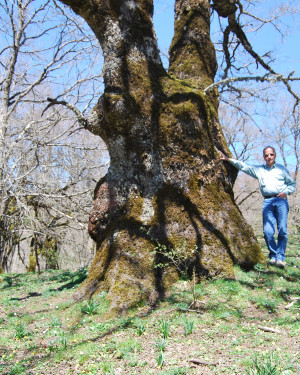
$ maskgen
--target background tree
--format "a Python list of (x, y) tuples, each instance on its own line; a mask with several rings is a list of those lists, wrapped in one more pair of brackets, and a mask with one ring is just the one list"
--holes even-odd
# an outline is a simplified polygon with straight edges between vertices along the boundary
[(299, 186), (300, 148), (300, 117), (299, 106), (296, 111), (291, 110), (291, 106), (286, 105), (286, 110), (279, 115), (274, 122), (276, 125), (275, 127), (277, 135), (277, 144), (283, 159), (285, 166), (290, 166), (292, 159), (293, 165), (292, 174), (297, 184), (295, 193), (290, 200), (291, 205), (290, 220), (290, 228), (297, 228), (298, 234), (300, 231), (300, 214)]
[[(95, 63), (102, 59), (90, 33), (86, 33), (86, 27), (73, 20), (70, 14), (50, 1), (44, 2), (17, 0), (19, 1), (4, 1), (0, 3), (1, 40), (0, 63), (0, 194), (0, 271), (11, 270), (18, 257), (28, 270), (33, 271), (40, 265), (39, 257), (44, 258), (43, 263), (48, 267), (58, 267), (58, 252), (67, 237), (71, 241), (71, 236), (66, 233), (66, 229), (81, 232), (85, 230), (96, 176), (100, 177), (103, 164), (103, 142), (84, 130), (78, 135), (78, 122), (72, 106), (76, 104), (84, 113), (93, 101), (95, 85), (101, 86), (102, 79), (99, 68), (92, 70), (91, 56)], [(54, 108), (47, 100), (47, 95), (61, 101), (67, 93), (71, 104), (68, 109)], [(79, 65), (83, 68), (88, 60), (89, 66), (83, 71), (79, 70)], [(76, 240), (68, 247), (76, 250)], [(31, 248), (30, 257), (27, 250)], [(80, 237), (78, 232), (77, 243)], [(71, 250), (68, 255), (71, 259)]]

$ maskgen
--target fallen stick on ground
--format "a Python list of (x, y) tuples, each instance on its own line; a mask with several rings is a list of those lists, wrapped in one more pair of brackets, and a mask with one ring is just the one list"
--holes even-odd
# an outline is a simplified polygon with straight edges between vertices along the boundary
[(214, 366), (217, 366), (217, 363), (213, 363), (197, 359), (191, 359), (188, 361), (198, 365)]
[(258, 327), (258, 328), (264, 331), (269, 332), (277, 333), (281, 333), (279, 330), (267, 327), (259, 326)]
[(300, 300), (300, 297), (294, 297), (292, 302), (285, 306), (285, 309), (289, 309), (290, 308)]

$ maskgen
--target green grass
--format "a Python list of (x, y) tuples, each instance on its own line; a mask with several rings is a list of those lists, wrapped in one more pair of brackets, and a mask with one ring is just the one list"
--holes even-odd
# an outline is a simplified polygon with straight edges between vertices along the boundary
[[(173, 375), (180, 374), (277, 374), (300, 374), (299, 353), (300, 301), (296, 299), (300, 294), (299, 278), (300, 274), (299, 244), (300, 235), (293, 235), (289, 242), (287, 254), (287, 266), (285, 270), (260, 265), (248, 273), (235, 266), (235, 280), (215, 279), (196, 285), (197, 298), (201, 302), (200, 309), (194, 312), (187, 310), (193, 298), (188, 282), (182, 279), (166, 295), (165, 300), (153, 310), (141, 307), (131, 311), (129, 315), (108, 320), (104, 318), (108, 307), (106, 293), (101, 293), (89, 301), (74, 303), (71, 295), (86, 276), (86, 270), (70, 271), (48, 271), (41, 274), (8, 274), (0, 276), (0, 374), (23, 374), (30, 372), (36, 375), (43, 374), (157, 374)], [(197, 359), (203, 363), (195, 366), (190, 359)], [(266, 249), (260, 236), (265, 254)]]
[(185, 336), (191, 335), (194, 330), (195, 326), (195, 320), (187, 319), (185, 316), (184, 318), (183, 323), (184, 333), (185, 331)]
[(159, 326), (158, 329), (164, 339), (167, 339), (169, 337), (170, 333), (170, 323), (166, 320), (165, 319), (161, 319), (159, 322)]
[(276, 352), (272, 352), (265, 355), (256, 355), (253, 359), (248, 372), (246, 373), (249, 375), (268, 375), (293, 374), (293, 367), (289, 360), (281, 358)]

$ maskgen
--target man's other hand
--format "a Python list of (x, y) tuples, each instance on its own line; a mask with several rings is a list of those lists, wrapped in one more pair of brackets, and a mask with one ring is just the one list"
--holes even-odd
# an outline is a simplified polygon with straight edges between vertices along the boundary
[(287, 195), (283, 192), (282, 192), (277, 195), (277, 196), (283, 199), (286, 199), (287, 197)]

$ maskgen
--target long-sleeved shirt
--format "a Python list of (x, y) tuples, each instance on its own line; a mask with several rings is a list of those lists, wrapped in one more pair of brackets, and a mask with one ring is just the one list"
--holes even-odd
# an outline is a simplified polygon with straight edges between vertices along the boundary
[(294, 192), (296, 183), (291, 177), (288, 171), (285, 167), (281, 165), (276, 163), (270, 168), (266, 165), (249, 165), (241, 161), (233, 159), (229, 159), (229, 161), (233, 166), (254, 178), (258, 179), (260, 190), (263, 196), (267, 196), (276, 195), (282, 192), (288, 195)]

